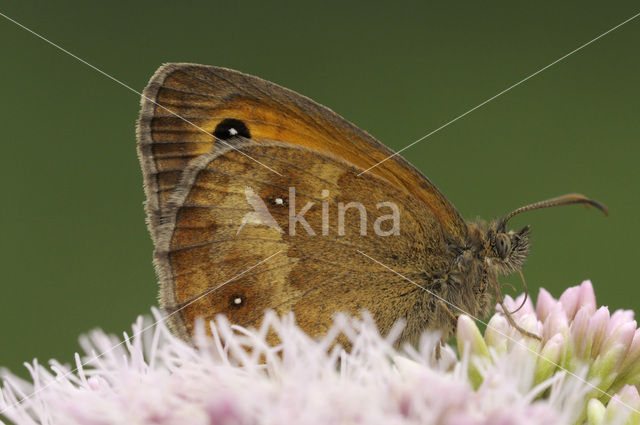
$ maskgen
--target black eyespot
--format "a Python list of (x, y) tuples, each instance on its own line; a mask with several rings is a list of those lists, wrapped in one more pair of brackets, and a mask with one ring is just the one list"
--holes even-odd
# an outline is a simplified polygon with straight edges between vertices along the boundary
[(216, 127), (213, 134), (217, 139), (226, 140), (235, 137), (239, 136), (250, 139), (251, 137), (250, 131), (243, 121), (236, 119), (227, 118), (220, 122)]
[(230, 303), (231, 307), (239, 308), (240, 307), (244, 305), (247, 298), (243, 295), (235, 294), (237, 295), (232, 295), (230, 298)]

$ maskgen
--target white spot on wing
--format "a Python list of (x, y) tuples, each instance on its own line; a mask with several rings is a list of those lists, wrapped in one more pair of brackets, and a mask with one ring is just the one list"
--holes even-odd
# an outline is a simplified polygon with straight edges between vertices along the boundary
[(272, 216), (261, 198), (254, 192), (252, 188), (247, 186), (245, 190), (246, 199), (249, 205), (253, 207), (254, 211), (246, 213), (242, 220), (240, 227), (238, 229), (236, 234), (239, 234), (243, 227), (247, 224), (251, 224), (264, 225), (276, 229), (281, 233), (285, 233)]

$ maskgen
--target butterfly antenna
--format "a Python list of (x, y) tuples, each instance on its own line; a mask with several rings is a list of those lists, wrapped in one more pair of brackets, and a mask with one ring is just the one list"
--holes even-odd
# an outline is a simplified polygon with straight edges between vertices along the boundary
[(601, 203), (586, 197), (580, 194), (568, 194), (561, 196), (541, 201), (518, 208), (507, 215), (500, 224), (499, 228), (504, 230), (508, 221), (514, 216), (524, 212), (540, 209), (576, 204), (582, 204), (588, 207), (592, 206), (598, 209), (608, 216), (608, 209)]

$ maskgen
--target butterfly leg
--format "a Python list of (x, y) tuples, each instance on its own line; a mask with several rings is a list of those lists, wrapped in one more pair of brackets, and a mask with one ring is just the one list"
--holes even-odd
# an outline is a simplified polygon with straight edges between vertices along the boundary
[(438, 361), (441, 359), (441, 347), (443, 347), (445, 343), (445, 342), (442, 338), (437, 344), (435, 348), (435, 360)]
[[(445, 315), (452, 321), (454, 329), (458, 321), (458, 317), (449, 309), (444, 301), (440, 301), (439, 304), (440, 308), (444, 311)], [(435, 351), (435, 356), (436, 360), (440, 360), (441, 356), (441, 347), (444, 347), (446, 345), (446, 341), (443, 337), (436, 346)]]
[(530, 332), (526, 330), (516, 323), (511, 314), (506, 307), (503, 302), (499, 302), (502, 307), (504, 314), (503, 314), (506, 318), (509, 324), (513, 327), (523, 335), (527, 337), (535, 339), (541, 342), (541, 337), (534, 333)]
[(458, 317), (460, 315), (456, 315), (449, 309), (444, 301), (440, 301), (440, 306), (441, 308), (453, 323), (455, 327), (456, 323), (457, 325)]

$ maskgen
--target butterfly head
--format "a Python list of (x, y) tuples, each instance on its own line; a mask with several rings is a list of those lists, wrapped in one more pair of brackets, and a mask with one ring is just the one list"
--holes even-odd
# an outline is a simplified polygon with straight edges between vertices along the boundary
[(574, 204), (582, 204), (588, 207), (593, 206), (608, 215), (606, 207), (598, 202), (587, 198), (582, 195), (576, 194), (570, 194), (524, 206), (517, 209), (508, 214), (505, 218), (493, 222), (489, 227), (487, 233), (488, 249), (489, 251), (487, 256), (495, 266), (497, 270), (500, 274), (508, 274), (519, 270), (523, 265), (529, 250), (529, 239), (530, 227), (526, 226), (519, 231), (507, 231), (506, 227), (509, 220), (518, 214), (528, 211), (545, 208)]
[[(523, 212), (538, 209), (573, 204), (581, 204), (595, 207), (607, 214), (607, 210), (602, 204), (577, 194), (571, 194), (531, 204), (517, 209), (510, 213), (502, 219), (495, 220), (489, 223), (478, 221), (468, 223), (468, 235), (467, 246), (470, 250), (460, 254), (456, 260), (459, 265), (461, 271), (474, 289), (477, 296), (476, 303), (466, 307), (476, 307), (474, 311), (486, 314), (490, 309), (491, 298), (488, 294), (492, 287), (496, 298), (501, 306), (510, 324), (525, 335), (538, 339), (538, 336), (523, 329), (514, 321), (512, 314), (524, 306), (527, 298), (528, 291), (521, 269), (529, 252), (530, 245), (529, 241), (530, 227), (526, 226), (518, 231), (507, 230), (507, 224), (512, 217)], [(521, 305), (515, 311), (509, 311), (505, 305), (497, 275), (504, 275), (518, 271), (521, 275), (525, 296)]]
[(488, 234), (489, 250), (488, 256), (500, 274), (508, 274), (518, 270), (523, 266), (529, 251), (529, 239), (530, 227), (526, 226), (519, 231), (506, 231), (500, 222), (494, 222), (490, 227)]

